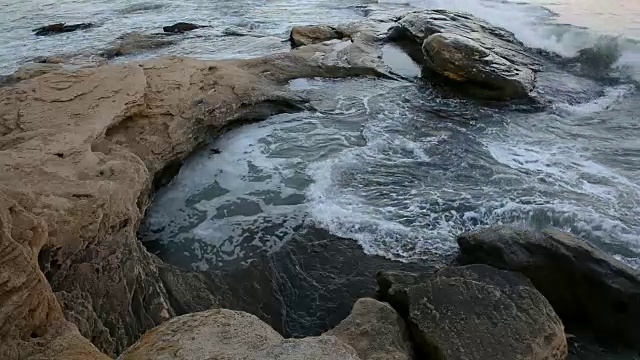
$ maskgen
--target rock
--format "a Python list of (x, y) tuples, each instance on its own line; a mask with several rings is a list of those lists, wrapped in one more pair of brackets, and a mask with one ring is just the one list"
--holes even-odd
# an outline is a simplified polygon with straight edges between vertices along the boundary
[(405, 322), (390, 305), (370, 298), (363, 298), (356, 302), (350, 315), (335, 328), (325, 333), (324, 335), (334, 336), (340, 341), (352, 347), (362, 360), (413, 360), (413, 352)]
[(285, 339), (266, 324), (251, 314), (223, 309), (216, 309), (177, 317), (144, 334), (141, 339), (118, 358), (118, 360), (238, 360), (348, 360), (360, 360), (352, 348), (339, 342), (335, 337), (329, 336), (301, 339)]
[(300, 339), (293, 339), (285, 340), (274, 346), (265, 349), (247, 358), (247, 360), (342, 360), (361, 360), (352, 348), (340, 342), (334, 336), (325, 336), (321, 337)]
[(432, 359), (525, 359), (548, 360), (565, 359), (567, 355), (567, 344), (562, 323), (548, 302), (525, 277), (519, 274), (500, 270), (484, 265), (472, 265), (463, 267), (446, 268), (439, 271), (432, 277), (414, 276), (404, 273), (379, 273), (380, 295), (406, 317), (417, 351)]
[(535, 75), (531, 69), (515, 65), (491, 51), (483, 47), (478, 43), (466, 37), (448, 33), (440, 33), (429, 36), (424, 42), (423, 49), (427, 66), (450, 79), (465, 83), (480, 84), (482, 90), (476, 92), (486, 98), (506, 99), (527, 97), (534, 87)]
[(77, 30), (82, 30), (92, 28), (96, 25), (89, 23), (81, 23), (77, 24), (67, 25), (63, 23), (57, 23), (37, 28), (32, 30), (36, 36), (45, 36), (63, 33), (76, 31)]
[(246, 313), (220, 309), (190, 314), (174, 318), (146, 333), (137, 342), (117, 359), (122, 360), (203, 360), (207, 359), (242, 360), (250, 358), (254, 354), (266, 348), (280, 344), (283, 340), (282, 336), (256, 317)]
[[(353, 304), (358, 298), (376, 296), (375, 274), (381, 269), (414, 271), (427, 273), (434, 270), (429, 265), (414, 263), (402, 263), (377, 256), (368, 256), (355, 241), (334, 236), (324, 230), (307, 227), (272, 254), (259, 254), (246, 268), (204, 272), (187, 271), (169, 267), (162, 267), (160, 272), (165, 288), (179, 300), (170, 299), (172, 308), (179, 309), (179, 313), (201, 311), (214, 306), (249, 312), (256, 315), (286, 336), (296, 337), (315, 336), (334, 328), (350, 314)], [(156, 249), (162, 258), (162, 249)]]
[[(198, 294), (199, 288), (182, 287), (183, 293), (168, 291), (162, 278), (182, 280), (179, 276), (167, 276), (173, 269), (145, 250), (136, 237), (137, 228), (149, 203), (155, 179), (179, 163), (220, 129), (249, 120), (284, 111), (299, 111), (305, 102), (285, 88), (289, 80), (300, 77), (338, 77), (380, 74), (374, 68), (342, 66), (323, 57), (335, 58), (331, 47), (326, 54), (320, 48), (311, 56), (303, 52), (284, 53), (250, 60), (208, 61), (174, 57), (140, 62), (52, 72), (0, 88), (0, 235), (0, 354), (3, 359), (48, 357), (56, 358), (56, 354), (85, 353), (84, 359), (105, 358), (78, 332), (76, 325), (101, 350), (112, 356), (120, 354), (143, 333), (174, 316), (192, 301), (198, 306), (226, 298), (227, 290), (218, 288), (207, 296)], [(255, 297), (235, 301), (250, 303), (259, 308)], [(237, 277), (234, 288), (241, 282)]]
[(495, 227), (461, 235), (458, 239), (462, 263), (483, 263), (503, 269), (521, 272), (530, 279), (535, 286), (549, 301), (559, 315), (568, 326), (591, 331), (601, 338), (640, 349), (640, 329), (637, 325), (640, 321), (640, 273), (594, 247), (585, 241), (570, 234), (550, 229), (541, 232), (503, 227)]
[(168, 26), (163, 27), (163, 31), (166, 33), (182, 33), (194, 30), (201, 28), (207, 27), (209, 26), (199, 25), (191, 23), (182, 22), (178, 22), (178, 23)]
[(410, 44), (409, 53), (423, 63), (425, 67), (449, 79), (462, 84), (474, 95), (492, 99), (507, 99), (528, 97), (535, 85), (535, 70), (540, 69), (539, 60), (528, 54), (525, 46), (511, 33), (465, 13), (442, 10), (425, 10), (411, 13), (398, 20), (398, 26), (392, 30), (390, 36), (392, 40)]
[(44, 56), (35, 57), (32, 61), (35, 63), (59, 64), (61, 64), (65, 62), (67, 60), (63, 57), (57, 56), (46, 57)]
[(329, 40), (338, 39), (348, 36), (341, 31), (334, 27), (322, 25), (312, 25), (308, 26), (297, 26), (293, 27), (290, 33), (290, 41), (293, 48), (307, 45), (324, 42)]
[(51, 72), (62, 70), (63, 66), (61, 64), (41, 63), (28, 63), (23, 65), (13, 74), (11, 76), (12, 81), (17, 82), (34, 78), (38, 77)]
[(129, 33), (120, 37), (114, 42), (106, 50), (102, 51), (101, 55), (106, 58), (110, 58), (129, 55), (145, 51), (169, 46), (177, 43), (176, 39), (169, 38), (163, 34), (151, 34)]

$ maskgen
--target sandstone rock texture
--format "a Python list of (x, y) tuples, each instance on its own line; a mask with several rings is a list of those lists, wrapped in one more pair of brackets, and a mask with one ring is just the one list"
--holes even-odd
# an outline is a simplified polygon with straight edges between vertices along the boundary
[(171, 319), (160, 326), (144, 334), (143, 337), (117, 359), (122, 360), (196, 360), (200, 359), (223, 360), (245, 359), (264, 349), (278, 344), (283, 341), (283, 337), (265, 323), (254, 316), (246, 313), (221, 309), (185, 315)]
[(463, 84), (467, 87), (469, 92), (476, 96), (492, 99), (507, 99), (528, 97), (535, 86), (535, 71), (539, 66), (537, 60), (528, 53), (524, 45), (511, 33), (466, 13), (443, 10), (423, 10), (404, 15), (398, 22), (398, 26), (391, 32), (391, 39), (409, 41), (414, 57), (420, 57), (426, 67), (447, 78)]
[(389, 305), (370, 298), (363, 298), (356, 302), (350, 315), (336, 327), (323, 335), (334, 336), (342, 342), (351, 346), (362, 360), (413, 360), (413, 352), (408, 330), (404, 321), (393, 308)]
[(33, 29), (34, 34), (37, 36), (45, 36), (52, 35), (80, 30), (88, 29), (93, 27), (96, 25), (89, 23), (81, 23), (77, 24), (67, 25), (63, 23), (55, 23), (57, 24), (52, 24), (44, 26), (39, 28)]
[(290, 41), (293, 47), (298, 47), (335, 39), (341, 39), (348, 35), (335, 27), (324, 25), (311, 25), (307, 26), (296, 26), (292, 28), (290, 35)]
[[(201, 61), (184, 58), (163, 58), (146, 62), (104, 66), (73, 71), (57, 70), (0, 89), (0, 305), (0, 359), (18, 359), (36, 356), (55, 358), (66, 351), (81, 351), (103, 357), (64, 320), (73, 321), (86, 337), (109, 356), (119, 354), (143, 333), (175, 315), (176, 311), (170, 304), (174, 294), (166, 292), (159, 268), (165, 265), (146, 251), (136, 237), (136, 231), (152, 194), (154, 179), (160, 178), (165, 168), (172, 168), (217, 131), (238, 121), (260, 119), (275, 113), (303, 109), (304, 102), (280, 86), (297, 77), (333, 77), (381, 74), (378, 69), (343, 62), (331, 46), (321, 46), (259, 59), (235, 61)], [(166, 278), (173, 269), (164, 268)], [(60, 343), (62, 335), (69, 339)], [(357, 59), (367, 59), (362, 53)]]
[(563, 324), (548, 302), (525, 277), (519, 274), (500, 270), (484, 265), (473, 265), (464, 267), (445, 268), (430, 276), (381, 272), (378, 277), (381, 297), (391, 303), (407, 320), (415, 346), (422, 356), (431, 359), (505, 359), (521, 359), (554, 360), (567, 358), (567, 345)]
[(340, 342), (333, 336), (316, 337), (301, 339), (284, 339), (268, 325), (252, 315), (242, 312), (220, 309), (185, 315), (175, 318), (148, 332), (134, 345), (118, 358), (118, 360), (285, 360), (360, 360), (352, 348)]
[(571, 327), (589, 331), (602, 338), (615, 342), (622, 342), (629, 346), (640, 350), (640, 273), (599, 250), (585, 241), (570, 234), (554, 230), (537, 231), (516, 229), (508, 227), (495, 227), (461, 235), (458, 239), (461, 252), (461, 261), (465, 263), (483, 263), (503, 269), (521, 272), (529, 278), (536, 287), (548, 300), (566, 324)]

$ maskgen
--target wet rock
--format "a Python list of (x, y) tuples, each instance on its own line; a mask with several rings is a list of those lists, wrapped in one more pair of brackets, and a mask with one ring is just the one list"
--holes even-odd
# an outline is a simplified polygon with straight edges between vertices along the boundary
[(75, 31), (78, 30), (82, 30), (92, 28), (96, 25), (89, 23), (83, 23), (77, 24), (67, 25), (63, 23), (57, 23), (37, 28), (32, 30), (36, 36), (46, 36)]
[(285, 339), (266, 324), (251, 314), (223, 309), (217, 309), (176, 317), (144, 334), (141, 339), (118, 358), (120, 360), (207, 360), (211, 359), (238, 360), (296, 360), (300, 359), (319, 360), (360, 360), (354, 350), (331, 336), (300, 339)]
[(290, 41), (293, 48), (336, 39), (341, 39), (347, 35), (340, 30), (334, 27), (323, 25), (312, 25), (308, 26), (296, 26), (292, 28), (290, 35)]
[(167, 267), (161, 273), (166, 288), (180, 300), (176, 305), (172, 300), (172, 307), (187, 312), (202, 310), (209, 306), (216, 306), (249, 312), (258, 316), (286, 336), (302, 337), (318, 335), (333, 328), (350, 314), (353, 304), (358, 298), (376, 296), (375, 274), (381, 269), (429, 272), (434, 269), (426, 264), (396, 262), (382, 257), (367, 255), (355, 241), (334, 236), (321, 229), (309, 228), (302, 231), (274, 253), (260, 256), (245, 268), (213, 272), (196, 272)]
[[(171, 287), (163, 279), (183, 280), (160, 272), (166, 264), (145, 250), (136, 237), (136, 230), (149, 203), (155, 175), (178, 163), (222, 129), (258, 117), (301, 108), (302, 99), (288, 91), (286, 85), (290, 80), (301, 77), (340, 77), (377, 74), (374, 68), (324, 65), (323, 53), (315, 52), (312, 58), (305, 53), (290, 52), (249, 60), (205, 61), (176, 57), (155, 59), (142, 62), (85, 68), (74, 71), (56, 71), (0, 89), (0, 224), (0, 300), (0, 355), (2, 359), (28, 358), (73, 359), (76, 353), (80, 359), (105, 358), (79, 332), (78, 327), (99, 349), (117, 356), (148, 330), (194, 306), (217, 305), (232, 291), (256, 294), (241, 286), (245, 279), (236, 278), (225, 288), (214, 286), (208, 297), (197, 293), (201, 288)], [(232, 301), (259, 309), (261, 298), (247, 297)], [(203, 279), (194, 276), (194, 284)]]
[(354, 348), (361, 360), (413, 360), (413, 353), (408, 331), (404, 321), (390, 305), (370, 298), (363, 298), (356, 302), (350, 315), (335, 328), (325, 333), (324, 335), (334, 336), (340, 341)]
[(151, 34), (129, 33), (120, 37), (114, 42), (106, 50), (102, 51), (101, 55), (106, 58), (110, 58), (129, 55), (177, 44), (177, 40), (168, 37), (162, 34)]
[(432, 359), (527, 359), (548, 360), (565, 359), (567, 355), (567, 346), (563, 325), (548, 302), (525, 277), (519, 274), (500, 270), (484, 265), (473, 265), (464, 267), (444, 268), (431, 277), (399, 273), (382, 272), (378, 275), (381, 297), (391, 303), (407, 320), (417, 351)]
[(591, 331), (599, 337), (640, 349), (640, 329), (637, 325), (640, 321), (640, 276), (639, 272), (625, 265), (581, 239), (570, 234), (554, 230), (546, 230), (541, 232), (503, 227), (495, 227), (461, 235), (458, 239), (463, 263), (483, 263), (503, 269), (520, 272), (529, 278), (540, 292), (546, 297), (563, 320), (568, 326)]
[(281, 343), (284, 339), (269, 326), (254, 316), (246, 313), (220, 309), (190, 314), (174, 318), (147, 332), (132, 346), (117, 359), (122, 360), (204, 360), (208, 359), (243, 360), (264, 349)]
[(410, 13), (398, 20), (398, 26), (390, 33), (390, 39), (410, 45), (410, 53), (415, 58), (419, 58), (426, 68), (469, 89), (473, 95), (491, 99), (507, 99), (528, 97), (535, 86), (535, 70), (539, 68), (539, 62), (533, 55), (529, 55), (524, 45), (511, 33), (465, 13), (442, 10), (427, 10)]
[(182, 33), (202, 28), (209, 27), (204, 25), (199, 25), (191, 23), (182, 22), (178, 22), (178, 23), (168, 26), (163, 27), (163, 31), (166, 33)]
[(484, 98), (501, 99), (521, 98), (527, 96), (533, 90), (535, 77), (531, 69), (517, 66), (482, 46), (478, 43), (465, 37), (448, 33), (438, 33), (427, 38), (424, 43), (423, 48), (427, 65), (433, 70), (453, 80), (465, 83), (469, 82), (477, 84), (482, 88), (475, 91)]

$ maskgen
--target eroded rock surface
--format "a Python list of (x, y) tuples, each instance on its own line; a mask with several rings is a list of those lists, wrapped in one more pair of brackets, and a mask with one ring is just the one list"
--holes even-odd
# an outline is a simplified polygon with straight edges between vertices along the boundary
[(238, 360), (246, 359), (263, 350), (279, 344), (284, 340), (281, 335), (256, 317), (250, 314), (222, 309), (208, 311), (179, 316), (144, 334), (141, 339), (117, 359), (122, 360)]
[(391, 32), (391, 38), (398, 41), (408, 41), (413, 43), (411, 52), (414, 58), (420, 57), (426, 67), (447, 78), (471, 87), (473, 95), (494, 99), (506, 99), (527, 97), (535, 86), (535, 71), (539, 66), (538, 61), (526, 52), (526, 48), (512, 33), (488, 23), (469, 14), (444, 10), (423, 10), (404, 15), (398, 22), (398, 26)]
[(406, 317), (415, 344), (420, 352), (432, 359), (502, 359), (506, 360), (519, 359), (554, 360), (565, 359), (567, 355), (567, 344), (563, 325), (549, 303), (523, 275), (500, 270), (484, 265), (472, 265), (464, 267), (444, 268), (432, 276), (381, 272), (378, 277), (381, 296)]
[[(69, 351), (82, 351), (101, 356), (64, 318), (65, 313), (99, 349), (110, 355), (119, 354), (143, 333), (175, 315), (176, 294), (166, 290), (159, 268), (163, 264), (146, 250), (136, 238), (136, 230), (148, 204), (154, 177), (169, 165), (178, 163), (214, 132), (237, 121), (262, 118), (282, 111), (297, 111), (304, 106), (303, 101), (279, 86), (296, 77), (333, 77), (381, 74), (378, 70), (364, 65), (355, 67), (335, 56), (336, 48), (323, 46), (259, 59), (232, 61), (201, 61), (184, 58), (166, 58), (143, 62), (66, 71), (57, 70), (0, 89), (0, 249), (2, 286), (0, 290), (0, 358), (19, 359), (37, 355), (52, 358)], [(63, 343), (57, 340), (62, 336), (69, 337)]]
[(325, 335), (334, 336), (342, 342), (351, 346), (362, 360), (413, 360), (413, 352), (405, 322), (391, 306), (370, 298), (363, 298), (356, 302), (350, 315), (335, 328), (325, 333)]
[(566, 324), (592, 331), (598, 336), (614, 342), (621, 342), (640, 350), (640, 329), (637, 325), (640, 321), (640, 273), (594, 247), (585, 241), (570, 234), (554, 230), (541, 231), (522, 230), (506, 227), (495, 227), (461, 235), (458, 240), (461, 251), (461, 260), (465, 263), (483, 263), (503, 269), (521, 272), (529, 278), (540, 292), (547, 298)]

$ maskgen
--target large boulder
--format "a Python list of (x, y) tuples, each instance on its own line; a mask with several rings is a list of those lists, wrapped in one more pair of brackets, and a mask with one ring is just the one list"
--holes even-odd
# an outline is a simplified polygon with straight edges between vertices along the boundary
[(433, 276), (421, 276), (404, 273), (381, 272), (378, 276), (381, 297), (391, 303), (407, 320), (417, 350), (429, 358), (438, 360), (453, 359), (481, 360), (485, 359), (506, 360), (519, 359), (552, 360), (565, 359), (567, 355), (567, 343), (562, 323), (548, 302), (533, 286), (530, 281), (520, 274), (500, 270), (484, 265), (473, 265), (462, 267), (446, 268), (439, 271)]
[(429, 69), (451, 80), (463, 84), (465, 89), (480, 97), (496, 99), (526, 98), (535, 86), (535, 71), (539, 66), (536, 59), (527, 54), (526, 47), (509, 32), (465, 13), (442, 10), (425, 10), (411, 13), (401, 18), (391, 33), (391, 38), (398, 41), (408, 41), (413, 44), (413, 50), (409, 51), (415, 56), (421, 56), (422, 63)]
[(350, 315), (335, 328), (325, 333), (326, 336), (334, 336), (342, 342), (351, 346), (362, 360), (413, 360), (413, 353), (408, 331), (405, 322), (391, 306), (370, 298), (362, 298), (356, 302)]
[(600, 337), (625, 344), (640, 350), (640, 273), (594, 247), (585, 241), (570, 234), (550, 229), (545, 231), (521, 230), (508, 227), (494, 227), (461, 235), (458, 239), (463, 263), (484, 263), (503, 269), (521, 272), (529, 278), (540, 292), (546, 297), (563, 320), (568, 326), (592, 331)]
[(266, 348), (280, 343), (284, 339), (276, 331), (256, 317), (247, 313), (218, 309), (176, 317), (144, 334), (141, 339), (118, 358), (120, 360), (202, 360), (208, 359), (233, 360), (245, 359)]

